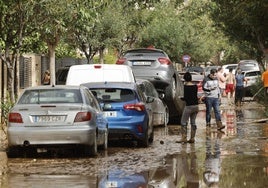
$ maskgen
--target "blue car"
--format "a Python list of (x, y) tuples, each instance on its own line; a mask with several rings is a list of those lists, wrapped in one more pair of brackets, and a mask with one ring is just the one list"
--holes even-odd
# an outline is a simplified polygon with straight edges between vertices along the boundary
[(137, 188), (141, 188), (148, 187), (148, 180), (149, 176), (148, 172), (143, 172), (131, 174), (129, 174), (123, 171), (118, 169), (113, 169), (115, 170), (110, 170), (106, 176), (100, 179), (99, 183), (99, 187), (102, 188), (131, 188), (133, 187)]
[(151, 97), (146, 97), (143, 93), (141, 89), (136, 83), (122, 82), (92, 82), (83, 84), (84, 86), (88, 87), (97, 99), (107, 118), (108, 122), (108, 129), (109, 131), (108, 140), (126, 140), (137, 141), (139, 145), (143, 147), (147, 147), (153, 142), (154, 134), (152, 118), (152, 111), (150, 103), (152, 103), (154, 99)]

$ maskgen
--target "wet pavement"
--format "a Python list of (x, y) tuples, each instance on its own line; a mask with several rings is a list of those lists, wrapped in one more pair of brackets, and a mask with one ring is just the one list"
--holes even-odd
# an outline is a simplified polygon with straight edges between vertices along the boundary
[(237, 109), (223, 101), (221, 111), (223, 123), (226, 127), (223, 132), (217, 131), (214, 123), (210, 129), (206, 129), (205, 124), (205, 111), (204, 104), (200, 105), (200, 112), (198, 113), (197, 122), (198, 126), (195, 144), (178, 144), (175, 141), (180, 139), (180, 126), (176, 125), (169, 125), (168, 128), (160, 127), (156, 128), (154, 143), (148, 148), (138, 148), (133, 144), (126, 144), (126, 142), (110, 143), (107, 151), (99, 153), (98, 157), (90, 158), (80, 157), (79, 155), (65, 154), (64, 156), (58, 155), (47, 155), (41, 154), (32, 158), (23, 158), (7, 159), (5, 151), (6, 143), (2, 132), (1, 138), (0, 161), (0, 187), (28, 187), (76, 187), (80, 188), (89, 187), (97, 188), (112, 187), (138, 188), (151, 187), (175, 188), (180, 187), (221, 187), (225, 188), (234, 187), (252, 187), (261, 188), (268, 187), (268, 122), (264, 113), (263, 107), (253, 102), (244, 102), (242, 109)]

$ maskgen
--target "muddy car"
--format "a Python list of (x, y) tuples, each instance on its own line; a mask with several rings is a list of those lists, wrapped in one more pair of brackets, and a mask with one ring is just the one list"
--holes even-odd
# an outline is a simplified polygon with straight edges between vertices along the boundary
[(181, 116), (184, 106), (184, 102), (178, 98), (183, 95), (183, 84), (172, 62), (167, 54), (163, 50), (151, 48), (140, 48), (138, 49), (134, 49), (128, 50), (123, 53), (122, 57), (117, 60), (116, 64), (120, 65), (122, 64), (130, 66), (132, 68), (134, 76), (141, 79), (146, 79), (153, 83), (155, 87), (159, 93), (164, 93), (165, 95), (164, 99), (163, 99), (168, 106), (169, 110), (170, 120), (175, 120), (173, 119), (179, 120)]

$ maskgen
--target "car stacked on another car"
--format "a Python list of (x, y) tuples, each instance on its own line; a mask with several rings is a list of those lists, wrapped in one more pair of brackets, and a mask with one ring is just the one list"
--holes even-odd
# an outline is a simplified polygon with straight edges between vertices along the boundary
[(8, 145), (7, 155), (10, 157), (14, 157), (24, 154), (22, 153), (30, 154), (38, 152), (44, 152), (50, 149), (69, 147), (76, 149), (81, 148), (86, 155), (96, 155), (98, 146), (99, 146), (106, 150), (108, 141), (108, 122), (97, 101), (88, 88), (81, 86), (69, 86), (60, 85), (56, 86), (38, 86), (25, 89), (15, 105), (9, 112), (7, 129)]
[(131, 82), (91, 82), (83, 84), (83, 85), (90, 89), (97, 99), (101, 107), (106, 115), (109, 125), (109, 140), (124, 140), (137, 141), (139, 145), (144, 147), (148, 147), (151, 142), (153, 142), (154, 137), (153, 118), (153, 112), (152, 108), (150, 104), (155, 99), (149, 96), (146, 97), (139, 86), (135, 83)]
[(137, 49), (133, 49), (125, 51), (121, 57), (117, 60), (116, 64), (121, 65), (127, 65), (131, 67), (136, 78), (146, 79), (153, 83), (158, 92), (165, 94), (164, 100), (167, 105), (169, 109), (169, 115), (170, 119), (174, 118), (179, 120), (183, 112), (184, 104), (180, 99), (179, 101), (179, 96), (183, 96), (183, 84), (180, 79), (169, 57), (163, 50), (151, 48), (141, 48)]
[(153, 125), (156, 126), (167, 126), (169, 119), (169, 111), (167, 106), (163, 100), (162, 99), (164, 98), (164, 94), (163, 93), (159, 94), (156, 90), (154, 86), (150, 81), (143, 79), (136, 79), (136, 83), (140, 86), (145, 95), (153, 98), (154, 99), (152, 103), (150, 103), (152, 107), (151, 107), (153, 111)]

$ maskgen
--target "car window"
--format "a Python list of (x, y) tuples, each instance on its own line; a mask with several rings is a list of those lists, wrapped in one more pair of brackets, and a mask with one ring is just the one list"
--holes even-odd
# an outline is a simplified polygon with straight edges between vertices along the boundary
[(38, 104), (57, 103), (82, 103), (82, 99), (81, 94), (79, 90), (69, 89), (48, 89), (46, 90), (28, 90), (24, 92), (22, 96), (18, 102), (18, 104)]
[(85, 93), (86, 99), (86, 103), (93, 107), (94, 108), (100, 110), (100, 108), (99, 104), (96, 99), (92, 92), (89, 92), (89, 90), (85, 89), (82, 91)]
[(146, 94), (147, 96), (151, 96), (157, 98), (158, 98), (158, 94), (153, 85), (149, 83), (146, 83)]
[(91, 91), (95, 96), (99, 102), (124, 102), (128, 101), (133, 100), (135, 99), (135, 95), (132, 90), (128, 89), (114, 88), (93, 88), (95, 89), (90, 89)]
[(124, 55), (124, 57), (137, 56), (149, 56), (162, 57), (166, 57), (166, 54), (162, 52), (156, 51), (146, 50), (142, 50), (140, 51), (134, 51), (126, 52)]
[(56, 73), (56, 84), (65, 84), (66, 83), (67, 73), (68, 75), (69, 68), (65, 68), (63, 69), (59, 69)]

